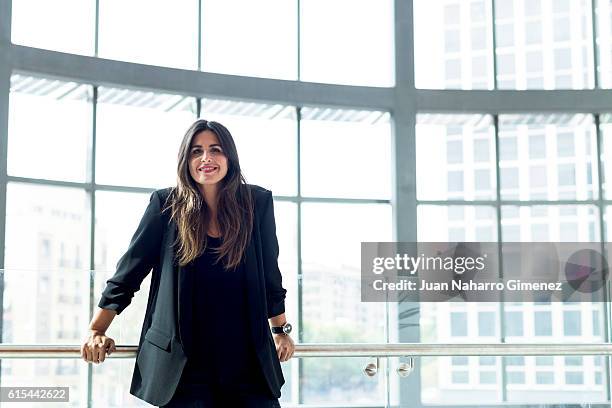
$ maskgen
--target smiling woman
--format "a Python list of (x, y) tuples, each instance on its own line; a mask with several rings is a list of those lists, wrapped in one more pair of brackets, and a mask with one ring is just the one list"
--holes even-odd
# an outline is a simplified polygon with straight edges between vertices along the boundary
[(91, 334), (81, 348), (85, 361), (100, 363), (115, 349), (114, 340), (105, 334), (114, 316), (127, 307), (149, 271), (153, 270), (150, 293), (140, 338), (130, 393), (152, 404), (167, 407), (184, 407), (196, 403), (212, 406), (279, 407), (280, 390), (285, 381), (279, 363), (291, 358), (295, 349), (285, 314), (285, 293), (278, 264), (279, 247), (277, 243), (272, 192), (246, 182), (242, 173), (234, 140), (227, 128), (215, 121), (197, 120), (186, 132), (179, 148), (176, 186), (155, 191), (126, 253), (119, 261), (115, 275), (108, 281), (98, 305), (100, 309), (90, 324)]

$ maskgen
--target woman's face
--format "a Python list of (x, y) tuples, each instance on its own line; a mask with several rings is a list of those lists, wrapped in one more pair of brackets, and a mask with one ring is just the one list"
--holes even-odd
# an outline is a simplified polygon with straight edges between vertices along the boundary
[(192, 140), (189, 162), (190, 173), (195, 182), (202, 185), (207, 185), (216, 184), (224, 178), (228, 170), (228, 160), (223, 151), (220, 143), (216, 134), (210, 130), (205, 130), (196, 135)]

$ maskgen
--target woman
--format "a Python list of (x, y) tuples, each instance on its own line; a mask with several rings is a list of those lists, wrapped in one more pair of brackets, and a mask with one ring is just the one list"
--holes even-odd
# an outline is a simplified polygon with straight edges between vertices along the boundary
[(186, 133), (179, 150), (177, 186), (155, 191), (125, 254), (119, 260), (115, 274), (108, 280), (98, 305), (99, 309), (90, 324), (88, 336), (81, 347), (82, 358), (87, 362), (100, 363), (116, 349), (114, 340), (104, 334), (113, 318), (127, 307), (142, 281), (152, 268), (151, 287), (139, 343), (130, 393), (152, 404), (167, 407), (279, 407), (278, 400), (284, 380), (279, 362), (291, 359), (295, 348), (284, 312), (285, 292), (277, 262), (278, 251), (271, 191), (246, 183), (240, 169), (235, 143), (229, 131), (217, 122), (197, 120)]

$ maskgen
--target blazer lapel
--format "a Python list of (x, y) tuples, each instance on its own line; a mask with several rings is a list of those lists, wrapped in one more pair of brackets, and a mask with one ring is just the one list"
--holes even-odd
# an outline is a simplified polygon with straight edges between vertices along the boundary
[(179, 266), (172, 245), (178, 232), (176, 224), (172, 221), (168, 226), (168, 238), (165, 250), (166, 252), (165, 257), (167, 262), (171, 262), (171, 265), (166, 264), (173, 274), (172, 282), (176, 283), (177, 303), (176, 307), (177, 315), (177, 334), (185, 352), (188, 356), (191, 349), (192, 300), (193, 292), (192, 275), (189, 268)]

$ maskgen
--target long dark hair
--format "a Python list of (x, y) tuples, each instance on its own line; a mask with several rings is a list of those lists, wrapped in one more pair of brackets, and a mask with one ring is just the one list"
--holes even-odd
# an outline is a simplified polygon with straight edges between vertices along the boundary
[(189, 161), (192, 139), (202, 131), (209, 130), (215, 133), (228, 160), (228, 171), (224, 178), (219, 181), (217, 219), (222, 238), (222, 244), (216, 252), (218, 260), (222, 260), (225, 269), (233, 269), (239, 265), (251, 237), (253, 220), (253, 200), (240, 167), (237, 150), (232, 136), (226, 127), (217, 122), (199, 119), (190, 126), (183, 138), (178, 155), (177, 184), (172, 190), (165, 204), (164, 211), (169, 209), (171, 213), (171, 220), (177, 224), (178, 234), (174, 244), (179, 266), (185, 266), (196, 258), (207, 246), (207, 231), (211, 221), (208, 206), (197, 185), (190, 174)]

